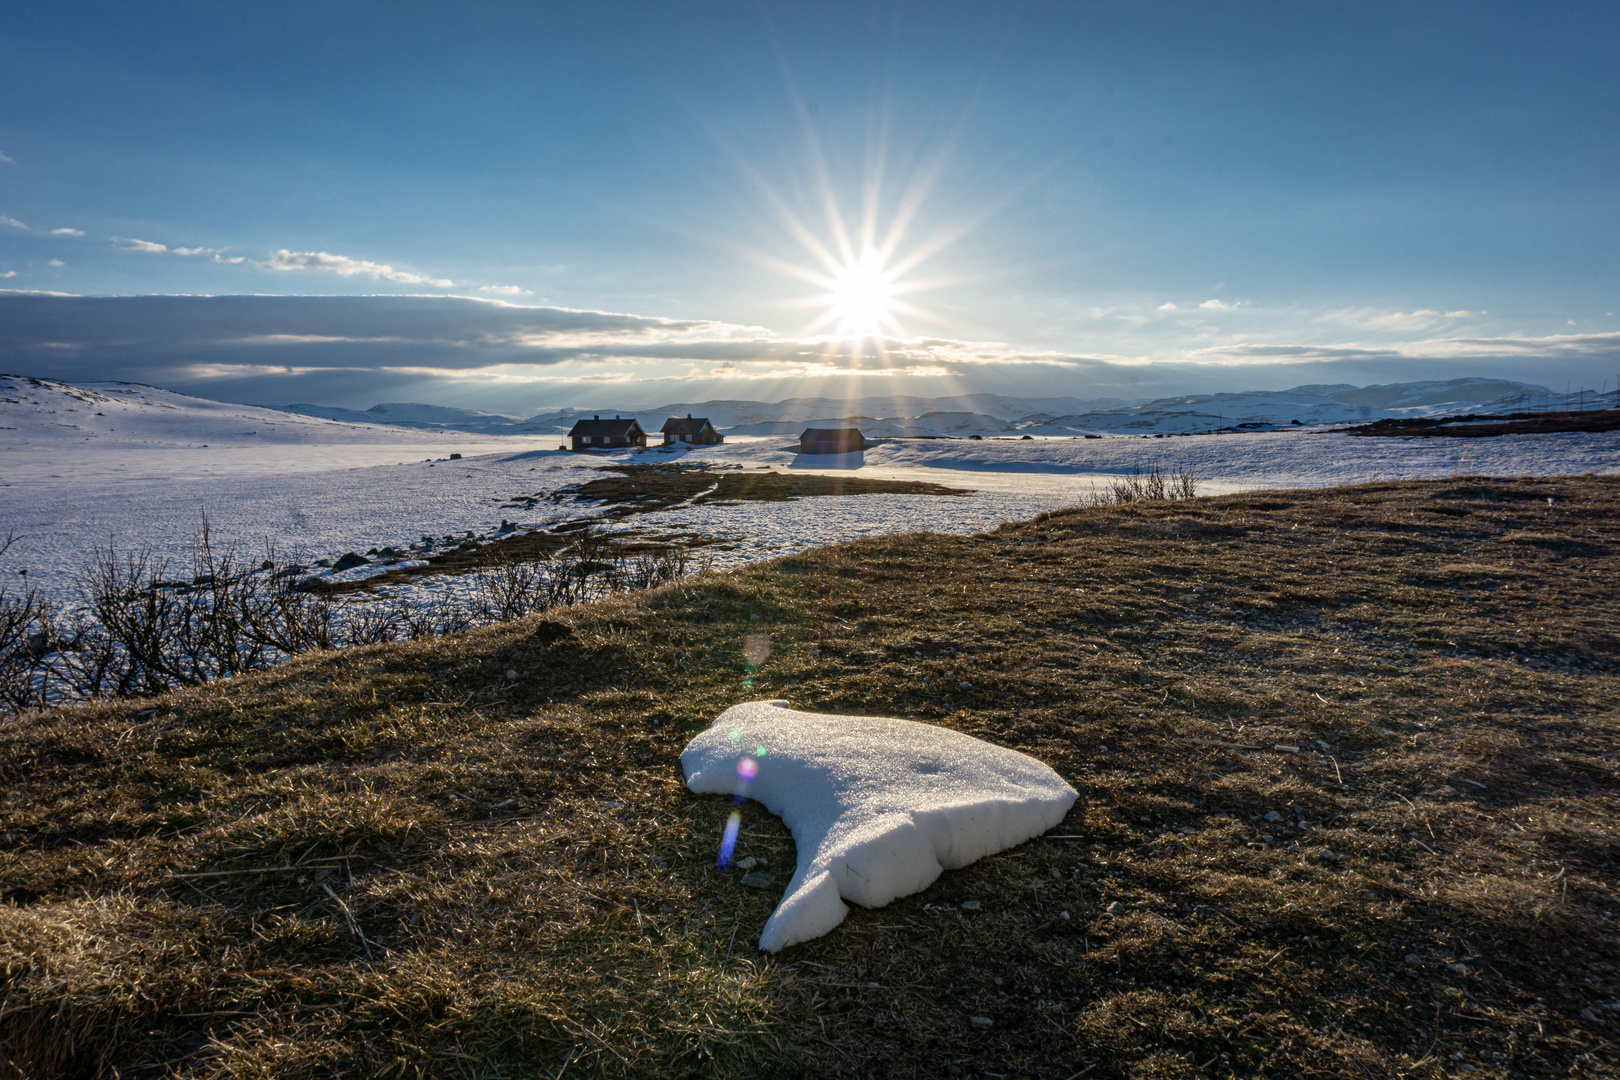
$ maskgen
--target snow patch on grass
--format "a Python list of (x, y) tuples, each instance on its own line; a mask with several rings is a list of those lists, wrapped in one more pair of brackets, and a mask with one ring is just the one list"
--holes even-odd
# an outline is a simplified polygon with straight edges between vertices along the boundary
[(957, 869), (1047, 831), (1063, 819), (1078, 795), (1054, 770), (1034, 758), (946, 728), (893, 718), (815, 714), (791, 710), (780, 700), (734, 705), (689, 744), (680, 757), (690, 791), (755, 798), (780, 817), (795, 838), (798, 864), (785, 896), (760, 935), (759, 948), (772, 952), (824, 935), (845, 920), (847, 900), (872, 909), (924, 889), (946, 869)]

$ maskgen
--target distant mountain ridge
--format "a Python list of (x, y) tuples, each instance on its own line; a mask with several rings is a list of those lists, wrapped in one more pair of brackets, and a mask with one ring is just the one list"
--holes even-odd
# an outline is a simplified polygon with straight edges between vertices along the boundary
[(1521, 408), (1555, 396), (1546, 387), (1502, 379), (1462, 378), (1358, 387), (1352, 384), (1310, 384), (1282, 391), (1225, 392), (1143, 400), (1017, 397), (982, 393), (949, 397), (885, 396), (844, 399), (824, 397), (789, 398), (773, 403), (737, 399), (674, 403), (651, 409), (569, 408), (523, 418), (421, 403), (383, 403), (364, 411), (309, 405), (287, 405), (289, 413), (355, 423), (386, 424), (485, 434), (564, 434), (581, 415), (637, 416), (647, 430), (654, 433), (668, 416), (707, 416), (721, 432), (739, 435), (795, 435), (808, 424), (851, 424), (872, 436), (961, 436), (1011, 433), (1041, 435), (1130, 434), (1178, 434), (1240, 427), (1251, 430), (1283, 426), (1333, 424), (1373, 419)]

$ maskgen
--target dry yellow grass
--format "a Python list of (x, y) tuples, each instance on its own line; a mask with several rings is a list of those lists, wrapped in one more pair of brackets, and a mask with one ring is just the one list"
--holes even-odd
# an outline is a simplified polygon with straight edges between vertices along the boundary
[[(160, 698), (24, 716), (0, 724), (1, 1054), (15, 1076), (377, 1077), (424, 1076), (1401, 1076), (1612, 1075), (1618, 1062), (1615, 905), (1619, 481), (1579, 479), (1387, 484), (1076, 510), (971, 538), (908, 536), (841, 546), (453, 638), (306, 657), (280, 669)], [(776, 898), (715, 869), (714, 848), (729, 804), (686, 794), (675, 758), (690, 733), (736, 700), (782, 696), (801, 707), (918, 716), (1036, 754), (1071, 779), (1083, 797), (1060, 828), (772, 959), (751, 944)], [(793, 844), (775, 819), (750, 806), (741, 845), (785, 885)], [(752, 669), (742, 643), (767, 634), (772, 656)]]

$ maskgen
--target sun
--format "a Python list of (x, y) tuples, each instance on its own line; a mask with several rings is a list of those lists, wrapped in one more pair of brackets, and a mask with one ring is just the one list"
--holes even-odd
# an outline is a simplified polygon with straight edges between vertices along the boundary
[(858, 259), (849, 262), (832, 276), (828, 304), (828, 314), (838, 337), (851, 339), (881, 336), (893, 321), (897, 305), (897, 291), (894, 272), (886, 268), (881, 253), (872, 246), (863, 249)]

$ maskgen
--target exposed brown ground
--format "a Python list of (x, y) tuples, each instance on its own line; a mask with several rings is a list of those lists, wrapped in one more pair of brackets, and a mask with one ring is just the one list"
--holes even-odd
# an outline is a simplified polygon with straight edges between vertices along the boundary
[(1362, 436), (1418, 436), (1472, 438), (1492, 437), (1511, 434), (1539, 434), (1583, 432), (1598, 433), (1620, 429), (1620, 409), (1576, 410), (1540, 413), (1521, 413), (1502, 416), (1476, 415), (1446, 418), (1386, 419), (1345, 430), (1346, 434)]
[[(503, 560), (525, 562), (550, 558), (579, 541), (579, 530), (608, 521), (616, 522), (635, 514), (666, 510), (686, 502), (723, 506), (752, 501), (785, 501), (811, 497), (877, 494), (970, 495), (974, 492), (921, 481), (876, 479), (856, 476), (710, 470), (707, 466), (670, 463), (605, 465), (598, 470), (612, 474), (562, 491), (563, 496), (581, 502), (582, 517), (546, 529), (514, 534), (484, 545), (469, 541), (456, 548), (426, 558), (426, 565), (400, 568), (357, 581), (313, 586), (334, 593), (360, 592), (437, 575), (471, 573)], [(683, 530), (651, 530), (629, 529), (594, 537), (593, 552), (601, 558), (629, 558), (675, 548), (694, 550), (710, 546), (735, 546), (709, 535)], [(531, 507), (544, 498), (556, 498), (543, 492), (530, 497), (515, 496), (502, 509)]]
[[(1584, 479), (1404, 483), (1074, 510), (969, 539), (921, 535), (854, 543), (453, 638), (306, 657), (277, 670), (157, 699), (22, 717), (1, 724), (0, 905), (0, 1052), (17, 1075), (316, 1077), (639, 1075), (1124, 1077), (1614, 1075), (1620, 1063), (1615, 884), (1620, 683), (1620, 480)], [(1038, 755), (1075, 783), (1082, 800), (1054, 833), (968, 868), (774, 959), (750, 947), (778, 895), (743, 888), (713, 860), (728, 801), (687, 795), (675, 760), (688, 735), (736, 700), (781, 696), (804, 708), (918, 716)], [(777, 821), (750, 805), (742, 843), (784, 885), (794, 848)], [(752, 672), (741, 655), (748, 634), (769, 635), (772, 657)]]

